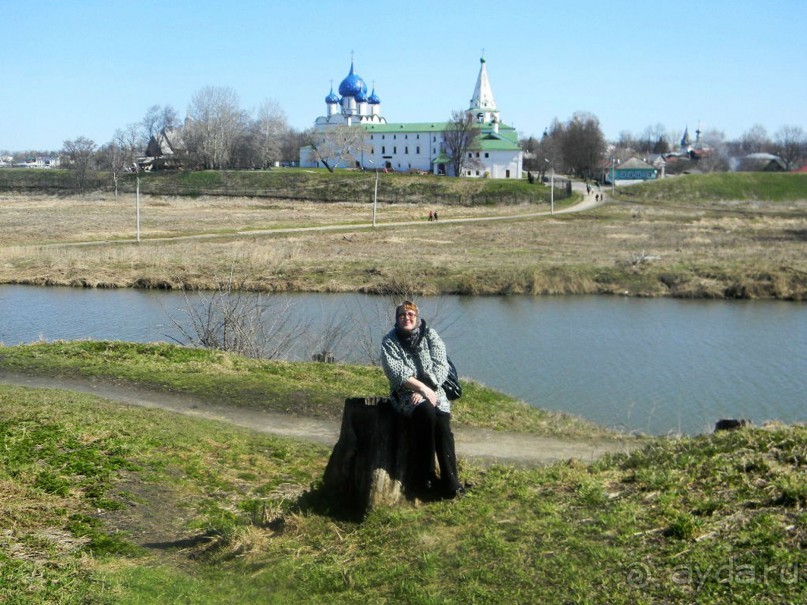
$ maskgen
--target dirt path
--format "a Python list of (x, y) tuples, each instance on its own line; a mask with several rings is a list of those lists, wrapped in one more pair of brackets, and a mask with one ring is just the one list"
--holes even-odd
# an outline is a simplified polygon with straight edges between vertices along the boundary
[[(150, 236), (142, 240), (149, 242), (172, 242), (210, 240), (219, 240), (229, 238), (254, 237), (262, 235), (338, 231), (354, 231), (358, 229), (379, 228), (395, 228), (403, 226), (423, 225), (423, 220), (409, 221), (380, 222), (375, 226), (371, 223), (357, 223), (307, 227), (283, 227), (225, 233), (198, 233), (186, 235)], [(494, 216), (440, 219), (440, 224), (471, 223), (528, 219), (588, 211), (604, 202), (604, 193), (598, 202), (595, 198), (595, 191), (587, 195), (584, 183), (573, 181), (573, 189), (582, 194), (584, 200), (572, 206), (559, 208), (553, 211), (542, 211)], [(41, 243), (29, 245), (38, 248), (87, 247), (115, 244), (131, 244), (133, 240), (127, 238), (121, 239)]]
[[(130, 385), (98, 380), (71, 378), (59, 378), (13, 373), (0, 369), (0, 383), (26, 387), (60, 389), (91, 394), (128, 405), (162, 409), (189, 416), (225, 422), (262, 433), (309, 441), (332, 447), (339, 437), (339, 424), (333, 421), (223, 406), (208, 403), (192, 396), (138, 388)], [(630, 442), (568, 440), (517, 433), (502, 432), (454, 425), (457, 452), (458, 456), (472, 458), (488, 463), (498, 462), (529, 466), (570, 459), (589, 461), (609, 452), (623, 452), (631, 448)]]

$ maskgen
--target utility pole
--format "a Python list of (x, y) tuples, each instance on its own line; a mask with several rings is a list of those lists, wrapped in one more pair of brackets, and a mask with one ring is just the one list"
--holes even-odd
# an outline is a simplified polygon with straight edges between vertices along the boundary
[(551, 168), (551, 214), (554, 214), (554, 165), (552, 165)]
[(136, 166), (135, 171), (136, 169), (136, 241), (139, 243), (141, 239), (140, 236), (140, 185), (139, 170), (139, 166)]
[(373, 202), (373, 206), (372, 221), (373, 227), (376, 227), (376, 219), (377, 199), (377, 195), (379, 175), (378, 169), (376, 166), (375, 175), (375, 180)]
[(375, 229), (376, 225), (377, 196), (379, 176), (379, 172), (378, 167), (372, 159), (366, 160), (375, 167), (375, 179), (373, 200), (372, 217), (372, 225)]
[(551, 214), (554, 214), (554, 163), (549, 161), (549, 159), (545, 157), (545, 161), (550, 167), (551, 173), (550, 180), (551, 192), (550, 194)]
[(611, 182), (612, 188), (612, 196), (615, 190), (615, 182), (616, 178), (615, 171), (615, 166), (618, 164), (618, 160), (616, 158), (612, 158)]

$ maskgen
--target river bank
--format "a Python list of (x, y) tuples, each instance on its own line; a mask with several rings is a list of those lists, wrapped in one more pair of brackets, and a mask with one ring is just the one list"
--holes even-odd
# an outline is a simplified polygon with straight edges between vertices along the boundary
[[(135, 242), (135, 196), (97, 193), (65, 197), (6, 195), (0, 198), (7, 227), (0, 250), (0, 283), (125, 288), (216, 289), (233, 277), (240, 289), (271, 292), (341, 292), (486, 295), (610, 294), (624, 296), (723, 299), (775, 299), (795, 301), (807, 300), (807, 201), (703, 201), (696, 204), (658, 200), (650, 202), (606, 195), (606, 203), (584, 212), (552, 213), (546, 204), (477, 206), (409, 204), (386, 204), (378, 206), (376, 228), (371, 223), (372, 203), (323, 203), (246, 198), (142, 196), (140, 243)], [(428, 222), (428, 211), (437, 210), (441, 220)]]

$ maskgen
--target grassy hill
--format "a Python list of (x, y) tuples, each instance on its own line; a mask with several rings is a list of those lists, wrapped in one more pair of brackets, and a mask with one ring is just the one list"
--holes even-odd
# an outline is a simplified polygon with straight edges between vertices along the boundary
[[(166, 171), (140, 174), (141, 192), (148, 194), (202, 196), (264, 197), (318, 201), (372, 201), (376, 173), (341, 170), (331, 173), (324, 169), (282, 169), (257, 171)], [(794, 201), (807, 199), (807, 175), (787, 173), (749, 173), (714, 173), (677, 176), (618, 189), (619, 196), (638, 201), (686, 200), (691, 201)], [(530, 185), (526, 180), (460, 179), (434, 176), (397, 173), (381, 173), (378, 184), (378, 201), (386, 203), (429, 202), (472, 204), (547, 202), (549, 195), (548, 189), (540, 185)], [(38, 191), (60, 193), (76, 192), (75, 181), (70, 171), (62, 169), (45, 170), (0, 168), (0, 191)], [(112, 174), (96, 171), (89, 176), (87, 189), (114, 189)], [(135, 174), (124, 174), (119, 179), (118, 188), (129, 193), (135, 190)], [(556, 190), (556, 198), (562, 193)]]
[[(140, 174), (140, 190), (145, 194), (192, 196), (262, 197), (330, 202), (343, 201), (372, 201), (375, 187), (375, 173), (341, 169), (332, 174), (324, 169), (288, 169), (284, 168), (261, 171), (166, 171)], [(539, 184), (531, 185), (526, 181), (506, 181), (487, 179), (457, 179), (440, 176), (393, 173), (380, 173), (379, 177), (377, 198), (380, 203), (415, 203), (427, 200), (433, 203), (458, 204), (476, 204), (545, 202), (549, 200), (549, 189)], [(0, 174), (0, 190), (15, 191), (75, 192), (76, 186), (69, 170), (1, 169)], [(111, 174), (98, 172), (90, 176), (87, 189), (113, 190), (114, 186)], [(120, 176), (118, 186), (120, 191), (133, 192), (136, 186), (136, 175), (128, 173)], [(562, 194), (556, 190), (556, 198)]]
[(702, 202), (713, 201), (765, 201), (782, 202), (807, 200), (807, 174), (775, 173), (712, 173), (710, 174), (695, 174), (668, 178), (623, 188), (619, 190), (619, 197), (639, 202), (672, 201)]
[[(482, 467), (461, 459), (461, 474), (475, 485), (462, 500), (373, 510), (361, 523), (341, 520), (317, 494), (329, 452), (326, 448), (252, 433), (215, 422), (115, 404), (90, 395), (2, 386), (0, 400), (0, 601), (11, 603), (154, 604), (285, 603), (608, 603), (612, 604), (691, 603), (777, 604), (806, 602), (807, 481), (807, 427), (769, 426), (675, 440), (658, 438), (641, 450), (596, 461), (559, 463), (540, 468)], [(135, 367), (171, 365), (157, 360), (165, 349), (155, 348), (116, 350), (107, 346), (116, 365), (126, 356)], [(82, 349), (86, 366), (104, 366), (104, 348), (73, 348), (74, 361)], [(198, 373), (223, 374), (220, 363), (193, 358)]]

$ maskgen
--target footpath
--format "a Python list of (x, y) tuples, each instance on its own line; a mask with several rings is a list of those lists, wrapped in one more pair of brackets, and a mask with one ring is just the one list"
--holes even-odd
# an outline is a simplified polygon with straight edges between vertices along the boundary
[[(358, 229), (381, 228), (394, 228), (413, 225), (423, 225), (423, 220), (378, 223), (375, 227), (372, 223), (341, 224), (311, 227), (283, 227), (225, 233), (197, 233), (192, 235), (148, 236), (148, 242), (174, 242), (185, 241), (218, 240), (229, 238), (251, 237), (265, 235), (310, 232), (353, 231)], [(594, 190), (588, 192), (584, 183), (573, 181), (572, 188), (583, 195), (583, 200), (575, 205), (554, 210), (481, 217), (453, 218), (440, 218), (440, 224), (502, 221), (543, 217), (587, 211), (605, 202), (605, 194)], [(36, 248), (89, 247), (114, 244), (127, 245), (133, 243), (131, 239), (62, 242), (37, 244)]]
[[(203, 401), (191, 395), (150, 390), (123, 383), (89, 379), (40, 376), (9, 372), (0, 368), (0, 384), (37, 388), (58, 389), (92, 394), (102, 398), (123, 404), (148, 408), (156, 408), (193, 417), (229, 423), (261, 433), (307, 441), (331, 447), (335, 444), (339, 436), (340, 424), (334, 421), (246, 409), (235, 406), (218, 405)], [(457, 456), (471, 458), (486, 464), (500, 463), (531, 466), (572, 459), (588, 462), (608, 453), (624, 452), (635, 447), (628, 441), (599, 440), (595, 441), (573, 440), (467, 427), (454, 424)]]

